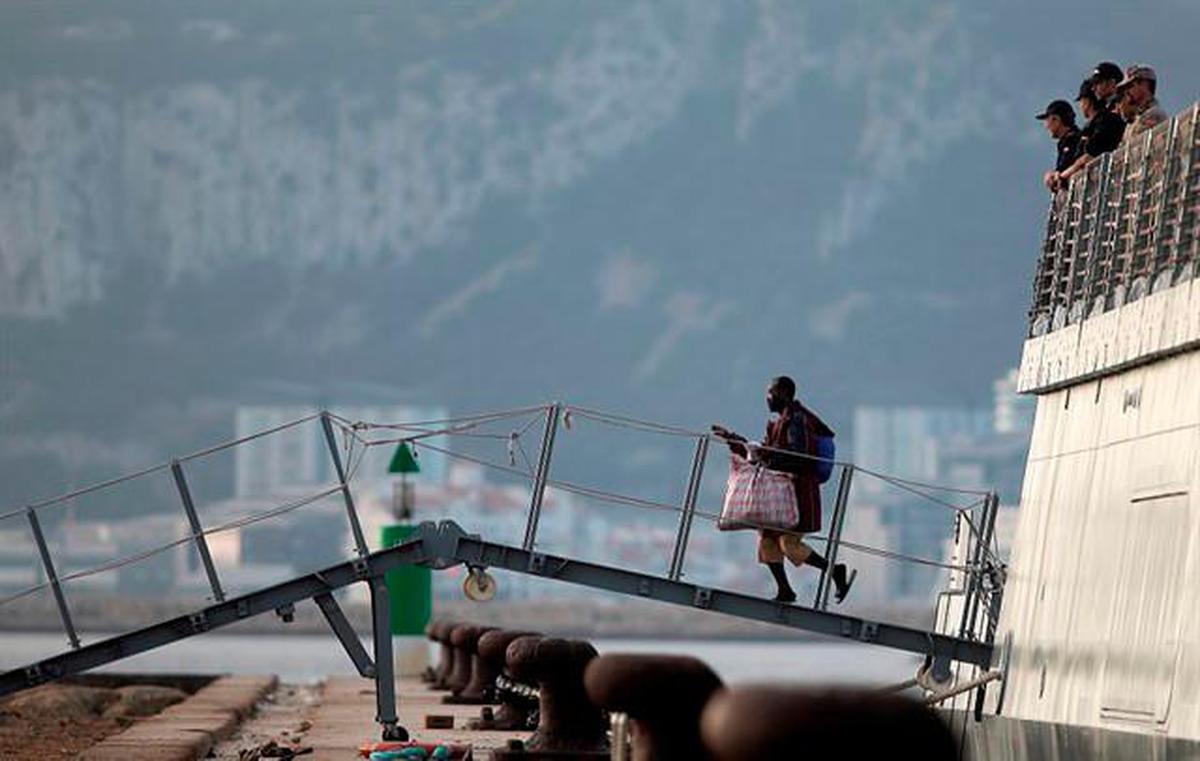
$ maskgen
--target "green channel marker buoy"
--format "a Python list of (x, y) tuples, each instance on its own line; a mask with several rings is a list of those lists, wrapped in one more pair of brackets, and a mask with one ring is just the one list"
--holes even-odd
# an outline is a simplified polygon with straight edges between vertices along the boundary
[(388, 473), (405, 475), (419, 473), (420, 468), (412, 452), (406, 442), (401, 442), (395, 451), (389, 464)]
[[(393, 635), (421, 635), (430, 621), (432, 610), (432, 573), (429, 568), (417, 566), (404, 566), (386, 573), (385, 579), (388, 590), (391, 625)], [(414, 536), (418, 527), (407, 524), (394, 524), (382, 528), (381, 545), (386, 548), (400, 544)]]
[[(394, 635), (418, 635), (423, 634), (432, 614), (432, 574), (429, 568), (414, 566), (405, 566), (389, 572), (385, 575), (390, 605), (391, 630)], [(396, 506), (397, 518), (403, 521), (412, 520), (412, 492), (408, 489), (407, 477), (420, 471), (419, 464), (406, 442), (401, 442), (397, 447), (388, 467), (388, 473), (401, 475), (401, 504)], [(384, 548), (390, 548), (411, 538), (418, 531), (415, 525), (405, 522), (382, 527), (381, 543)]]

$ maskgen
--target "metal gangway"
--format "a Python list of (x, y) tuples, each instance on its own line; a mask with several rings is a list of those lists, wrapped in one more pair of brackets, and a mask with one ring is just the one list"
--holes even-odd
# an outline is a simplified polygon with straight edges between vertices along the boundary
[[(559, 403), (434, 421), (380, 422), (353, 420), (322, 411), (132, 473), (1, 514), (0, 521), (24, 518), (35, 543), (44, 581), (0, 598), (0, 616), (9, 604), (48, 589), (52, 594), (70, 649), (0, 674), (0, 696), (95, 668), (263, 614), (275, 613), (286, 621), (293, 617), (296, 603), (313, 600), (361, 676), (375, 680), (377, 719), (387, 740), (407, 737), (397, 720), (390, 621), (391, 606), (406, 602), (389, 598), (384, 574), (409, 565), (441, 570), (464, 566), (476, 588), (492, 586), (491, 568), (920, 654), (938, 682), (948, 678), (952, 663), (986, 670), (993, 660), (993, 637), (1002, 591), (1004, 569), (993, 533), (999, 501), (995, 492), (940, 487), (871, 471), (848, 462), (836, 461), (835, 489), (825, 535), (806, 534), (805, 541), (822, 545), (831, 569), (842, 550), (871, 554), (890, 561), (919, 563), (951, 571), (961, 598), (961, 618), (955, 634), (858, 617), (828, 609), (832, 580), (822, 571), (811, 604), (793, 604), (686, 580), (685, 568), (696, 519), (716, 522), (718, 511), (700, 509), (701, 486), (712, 443), (724, 444), (712, 434)], [(352, 485), (367, 451), (402, 444), (495, 470), (530, 483), (522, 540), (499, 543), (467, 531), (452, 520), (422, 522), (411, 540), (373, 551), (367, 543)], [(332, 468), (333, 482), (305, 496), (235, 520), (204, 526), (185, 468), (219, 454), (305, 425), (317, 425)], [(156, 474), (170, 474), (189, 530), (177, 540), (61, 575), (41, 515), (86, 496)], [(182, 546), (193, 549), (202, 565), (211, 597), (187, 613), (93, 642), (80, 641), (64, 585), (133, 564)], [(209, 545), (211, 537), (275, 518), (328, 498), (341, 500), (354, 549), (347, 560), (242, 594), (228, 595)], [(692, 455), (686, 487), (678, 504), (617, 493), (550, 477), (559, 434), (585, 421), (626, 431), (673, 437), (690, 442)], [(651, 572), (549, 552), (538, 542), (547, 490), (676, 516), (673, 546), (664, 572)], [(959, 563), (905, 555), (842, 539), (854, 478), (877, 478), (934, 506), (954, 511)], [(355, 584), (366, 584), (370, 602), (373, 651), (369, 655), (333, 593)], [(508, 459), (495, 460), (459, 451), (445, 440), (466, 436), (500, 448)], [(532, 458), (523, 440), (540, 429), (541, 436)], [(523, 418), (525, 424), (499, 431), (487, 430)], [(942, 498), (947, 493), (972, 499), (961, 505)], [(795, 453), (771, 450), (785, 456), (809, 457)]]

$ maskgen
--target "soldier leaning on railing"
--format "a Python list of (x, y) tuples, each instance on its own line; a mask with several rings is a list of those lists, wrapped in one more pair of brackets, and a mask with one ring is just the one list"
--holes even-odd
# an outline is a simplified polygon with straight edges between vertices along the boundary
[[(1077, 99), (1088, 122), (1076, 138), (1051, 121), (1055, 114), (1065, 121), (1068, 110), (1073, 124), (1074, 112), (1065, 101), (1054, 101), (1039, 118), (1047, 121), (1047, 129), (1060, 142), (1056, 169), (1045, 174), (1044, 183), (1052, 193), (1064, 188), (1072, 177), (1084, 170), (1094, 159), (1117, 148), (1123, 139), (1142, 133), (1169, 118), (1156, 99), (1157, 75), (1153, 68), (1142, 64), (1131, 65), (1123, 74), (1115, 63), (1103, 62), (1095, 67), (1090, 77), (1081, 85)], [(1064, 152), (1076, 148), (1076, 155), (1064, 166)]]

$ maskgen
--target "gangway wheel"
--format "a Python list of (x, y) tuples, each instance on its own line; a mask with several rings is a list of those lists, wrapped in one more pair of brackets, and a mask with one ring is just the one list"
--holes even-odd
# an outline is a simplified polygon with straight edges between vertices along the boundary
[(495, 580), (483, 567), (471, 566), (463, 582), (463, 591), (467, 598), (473, 601), (480, 602), (490, 601), (496, 594), (497, 584)]
[(916, 685), (925, 691), (933, 693), (943, 692), (953, 687), (955, 683), (955, 676), (949, 669), (949, 663), (939, 663), (932, 658), (927, 656), (923, 663), (918, 669), (914, 678)]
[(387, 742), (404, 742), (410, 739), (409, 734), (406, 729), (398, 725), (385, 725), (382, 730), (381, 737), (382, 741)]

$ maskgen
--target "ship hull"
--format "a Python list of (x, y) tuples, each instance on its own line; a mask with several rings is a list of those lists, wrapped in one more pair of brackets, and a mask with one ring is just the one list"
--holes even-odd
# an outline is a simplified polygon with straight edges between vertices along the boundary
[(962, 742), (963, 758), (972, 761), (1115, 761), (1119, 760), (1190, 761), (1200, 758), (1200, 741), (1095, 727), (1017, 719), (1003, 716), (986, 715), (978, 723), (969, 712), (955, 711), (944, 714), (955, 734)]

